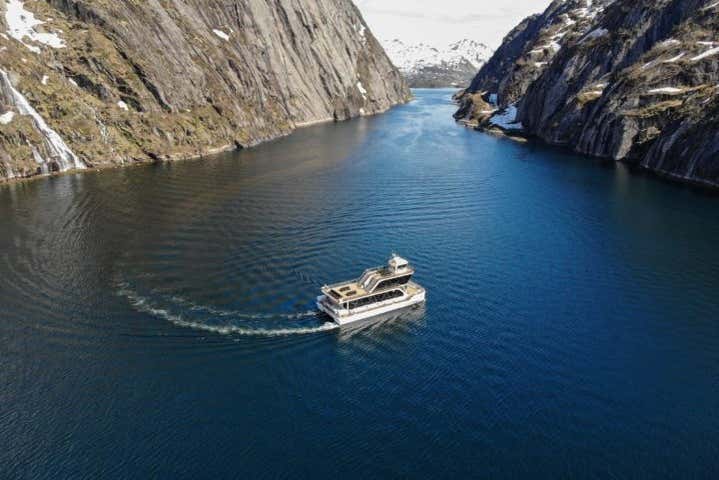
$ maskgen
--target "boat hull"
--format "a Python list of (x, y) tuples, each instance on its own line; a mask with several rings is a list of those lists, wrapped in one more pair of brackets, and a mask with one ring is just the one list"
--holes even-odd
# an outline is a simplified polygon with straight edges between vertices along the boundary
[(317, 298), (317, 308), (331, 317), (340, 326), (349, 324), (381, 315), (425, 302), (425, 290), (406, 297), (376, 305), (357, 309), (351, 311), (347, 310), (340, 310), (332, 309), (324, 303), (325, 296), (323, 295)]

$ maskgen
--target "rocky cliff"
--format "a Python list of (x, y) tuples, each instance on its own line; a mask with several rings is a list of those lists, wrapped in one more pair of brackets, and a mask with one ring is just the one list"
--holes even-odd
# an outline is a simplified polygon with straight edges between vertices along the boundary
[(411, 97), (406, 85), (350, 0), (155, 0), (131, 1), (99, 0), (0, 0), (0, 180), (66, 170), (197, 156), (226, 149), (249, 146), (286, 134), (303, 124), (328, 120), (340, 120), (381, 112)]
[(673, 178), (719, 187), (719, 5), (718, 0), (557, 0), (543, 14), (527, 19), (505, 39), (504, 45), (479, 73), (468, 90), (459, 95), (460, 107), (457, 117), (482, 128), (520, 129), (549, 143), (566, 146), (585, 154), (625, 161)]

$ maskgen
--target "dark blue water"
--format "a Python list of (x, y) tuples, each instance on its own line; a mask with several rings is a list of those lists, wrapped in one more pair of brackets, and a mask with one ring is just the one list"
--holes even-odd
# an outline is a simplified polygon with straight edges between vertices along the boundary
[[(717, 478), (719, 461), (719, 198), (543, 147), (491, 137), (454, 125), (448, 91), (417, 91), (417, 101), (378, 117), (305, 129), (288, 138), (251, 150), (203, 161), (62, 177), (0, 187), (0, 478), (466, 478), (660, 478)], [(412, 259), (429, 294), (426, 307), (349, 330), (337, 330), (315, 314), (313, 300), (321, 284), (356, 276), (366, 267), (382, 263), (393, 250)]]

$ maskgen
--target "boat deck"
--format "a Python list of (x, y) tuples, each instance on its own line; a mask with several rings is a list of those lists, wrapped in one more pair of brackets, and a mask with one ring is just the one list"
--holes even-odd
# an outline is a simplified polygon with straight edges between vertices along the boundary
[[(413, 274), (414, 270), (410, 268), (404, 271), (396, 272), (391, 271), (385, 267), (379, 267), (366, 270), (360, 278), (339, 283), (324, 287), (322, 290), (324, 294), (332, 296), (337, 301), (341, 303), (361, 298), (370, 294), (374, 293), (374, 287), (382, 280), (394, 278)], [(363, 285), (367, 285), (366, 289)]]
[[(425, 290), (418, 284), (412, 281), (410, 281), (401, 287), (404, 291), (407, 297), (412, 297), (421, 293)], [(351, 296), (342, 296), (338, 303), (343, 303), (348, 302), (355, 298), (361, 298), (361, 295), (359, 294)], [(327, 300), (324, 302), (331, 308), (339, 308)], [(347, 286), (352, 285), (357, 285), (356, 282), (348, 282), (338, 285), (343, 285)], [(360, 286), (358, 290), (364, 291)], [(337, 287), (332, 287), (333, 290)], [(366, 292), (363, 294), (366, 295)]]
[(358, 282), (357, 280), (353, 280), (333, 286), (329, 290), (337, 293), (340, 295), (340, 299), (335, 297), (338, 301), (342, 302), (349, 301), (353, 299), (362, 297), (369, 294)]
[(419, 285), (418, 284), (411, 281), (406, 284), (406, 290), (407, 295), (412, 296), (413, 296), (420, 293), (425, 289)]

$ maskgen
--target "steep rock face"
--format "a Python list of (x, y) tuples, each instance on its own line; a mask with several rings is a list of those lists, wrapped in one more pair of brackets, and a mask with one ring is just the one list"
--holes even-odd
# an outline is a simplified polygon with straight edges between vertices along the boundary
[(501, 85), (516, 68), (521, 68), (517, 61), (527, 48), (536, 42), (541, 28), (546, 22), (545, 16), (535, 15), (526, 19), (511, 31), (505, 38), (501, 46), (473, 79), (466, 91), (471, 94), (483, 91), (498, 95)]
[(475, 77), (467, 91), (473, 93), (485, 91), (497, 94), (497, 103), (501, 106), (506, 106), (519, 100), (532, 82), (538, 78), (565, 44), (587, 32), (597, 15), (611, 0), (556, 0), (541, 14), (528, 17), (510, 32), (494, 55)]
[[(581, 153), (633, 163), (662, 174), (688, 181), (719, 186), (719, 137), (717, 133), (719, 90), (719, 3), (714, 0), (618, 0), (602, 4), (588, 23), (563, 36), (555, 55), (533, 73), (535, 77), (527, 84), (513, 80), (511, 74), (501, 78), (505, 85), (513, 85), (512, 95), (499, 93), (500, 103), (518, 102), (517, 119), (527, 132), (553, 144), (568, 146)], [(528, 48), (514, 61), (515, 65), (527, 60)], [(490, 92), (492, 85), (480, 79), (477, 84)], [(479, 90), (462, 97), (471, 103), (470, 94), (483, 93)], [(499, 82), (498, 92), (509, 91)], [(471, 105), (462, 112), (471, 111)]]
[[(409, 90), (350, 0), (185, 0), (126, 2), (107, 0), (0, 1), (0, 65), (5, 81), (0, 96), (0, 179), (84, 166), (99, 166), (195, 156), (219, 150), (250, 145), (288, 133), (302, 124), (327, 120), (339, 120), (381, 112), (410, 98)], [(75, 166), (60, 161), (37, 121), (20, 109), (13, 88), (78, 158)]]

